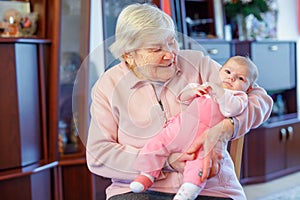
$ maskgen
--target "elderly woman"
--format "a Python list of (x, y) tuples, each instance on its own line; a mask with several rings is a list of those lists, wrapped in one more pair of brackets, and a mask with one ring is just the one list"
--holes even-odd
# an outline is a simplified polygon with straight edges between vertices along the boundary
[[(211, 82), (220, 83), (218, 73), (220, 65), (199, 51), (185, 50), (179, 50), (175, 35), (175, 29), (172, 19), (158, 8), (145, 4), (132, 4), (124, 9), (119, 16), (116, 28), (116, 38), (110, 49), (115, 57), (122, 61), (104, 73), (95, 84), (92, 92), (91, 119), (87, 144), (87, 161), (90, 171), (98, 175), (111, 178), (112, 184), (106, 189), (107, 199), (112, 200), (172, 199), (182, 183), (182, 174), (186, 161), (195, 159), (192, 151), (172, 153), (169, 157), (159, 177), (147, 191), (142, 193), (132, 193), (129, 187), (130, 182), (140, 173), (133, 168), (133, 164), (137, 157), (140, 150), (147, 141), (155, 136), (162, 128), (167, 120), (187, 107), (177, 100), (177, 96), (188, 83), (196, 83)], [(267, 94), (265, 90), (256, 85), (248, 95), (249, 100), (248, 105), (244, 112), (233, 119), (225, 119), (207, 131), (204, 141), (196, 141), (191, 149), (203, 148), (206, 153), (201, 180), (207, 180), (207, 184), (199, 195), (198, 199), (246, 199), (243, 189), (235, 175), (233, 163), (225, 147), (230, 139), (237, 138), (263, 123), (270, 116), (272, 100)], [(220, 162), (224, 162), (220, 169), (219, 165)]]

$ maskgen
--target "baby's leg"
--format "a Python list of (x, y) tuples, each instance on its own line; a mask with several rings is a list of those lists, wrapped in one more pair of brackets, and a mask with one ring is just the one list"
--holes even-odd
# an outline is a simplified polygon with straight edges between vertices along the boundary
[(183, 178), (184, 183), (182, 184), (174, 198), (174, 200), (191, 200), (196, 199), (201, 190), (203, 189), (206, 183), (207, 182), (201, 182), (202, 169), (203, 163), (203, 159), (197, 158), (195, 160), (191, 161), (187, 161), (184, 171), (184, 180)]

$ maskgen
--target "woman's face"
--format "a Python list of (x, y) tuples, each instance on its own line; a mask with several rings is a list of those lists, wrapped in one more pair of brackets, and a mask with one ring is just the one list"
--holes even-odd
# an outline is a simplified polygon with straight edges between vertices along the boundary
[(178, 45), (174, 37), (168, 39), (165, 43), (156, 44), (152, 44), (144, 48), (138, 49), (131, 53), (132, 59), (132, 64), (130, 63), (133, 67), (134, 72), (141, 77), (148, 80), (155, 81), (160, 81), (164, 82), (170, 79), (174, 74), (176, 70), (176, 62), (178, 49)]

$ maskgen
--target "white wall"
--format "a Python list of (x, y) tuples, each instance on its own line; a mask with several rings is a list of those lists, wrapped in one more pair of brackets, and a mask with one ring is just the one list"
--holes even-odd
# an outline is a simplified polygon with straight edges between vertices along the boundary
[(297, 90), (298, 108), (298, 116), (300, 116), (300, 35), (298, 31), (298, 13), (299, 15), (298, 6), (298, 0), (277, 0), (278, 2), (278, 6), (279, 10), (278, 15), (278, 39), (281, 40), (293, 40), (297, 41), (297, 80), (298, 80), (297, 84), (298, 92)]
[(279, 7), (278, 16), (278, 39), (283, 40), (297, 40), (299, 37), (298, 30), (297, 32), (298, 27), (297, 22), (297, 14), (298, 16), (297, 7), (297, 0), (277, 0), (278, 2), (278, 9)]

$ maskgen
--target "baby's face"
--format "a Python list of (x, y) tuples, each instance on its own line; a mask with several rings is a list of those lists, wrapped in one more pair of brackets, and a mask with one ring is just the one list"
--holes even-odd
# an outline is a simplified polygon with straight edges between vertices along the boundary
[(229, 60), (220, 70), (219, 72), (220, 78), (222, 82), (224, 88), (232, 90), (237, 90), (247, 92), (250, 86), (251, 80), (251, 74), (248, 68), (245, 66), (237, 64), (234, 60)]

